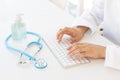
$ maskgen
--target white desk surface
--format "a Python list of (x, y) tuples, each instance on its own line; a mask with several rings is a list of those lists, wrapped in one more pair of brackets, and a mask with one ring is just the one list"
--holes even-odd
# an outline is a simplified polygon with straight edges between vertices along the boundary
[(27, 68), (22, 68), (17, 65), (18, 58), (17, 58), (15, 54), (12, 53), (5, 48), (4, 41), (7, 35), (10, 33), (11, 29), (11, 21), (14, 17), (16, 13), (23, 12), (24, 12), (26, 18), (27, 30), (31, 31), (36, 32), (44, 36), (48, 34), (53, 34), (51, 33), (59, 29), (58, 27), (63, 27), (67, 25), (69, 25), (73, 22), (73, 18), (71, 16), (64, 12), (59, 8), (54, 5), (47, 0), (11, 0), (11, 1), (16, 1), (16, 3), (14, 2), (12, 5), (12, 2), (5, 8), (9, 10), (4, 11), (7, 13), (1, 15), (0, 28), (1, 26), (0, 33), (0, 75), (1, 73), (0, 79), (3, 80), (120, 80), (120, 71), (119, 71), (109, 68), (104, 67), (104, 60), (98, 60), (95, 62), (89, 64), (81, 65), (79, 66), (66, 69), (65, 69), (57, 62), (55, 58), (45, 45), (42, 51), (41, 56), (41, 57), (45, 59), (47, 61), (48, 65), (49, 66), (45, 69), (41, 70), (37, 69), (32, 66), (31, 66)]

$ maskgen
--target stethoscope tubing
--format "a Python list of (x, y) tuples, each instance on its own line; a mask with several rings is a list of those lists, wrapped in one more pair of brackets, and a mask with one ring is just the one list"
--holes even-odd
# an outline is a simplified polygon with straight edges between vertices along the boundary
[[(29, 54), (23, 51), (13, 47), (8, 44), (9, 40), (12, 36), (11, 33), (5, 40), (5, 46), (9, 49), (16, 52), (20, 53), (20, 55), (23, 55), (29, 58), (29, 60), (36, 62), (34, 64), (35, 68), (39, 69), (43, 69), (47, 67), (47, 62), (43, 59), (35, 60), (37, 59), (33, 56), (32, 56)], [(35, 45), (39, 45), (39, 49), (40, 51), (43, 47), (43, 46), (40, 42), (41, 38), (38, 34), (31, 32), (27, 32), (27, 34), (33, 35), (37, 37), (38, 38), (37, 41), (30, 42), (26, 47), (28, 48), (29, 47), (32, 45), (37, 44)], [(41, 66), (39, 65), (40, 61), (38, 60), (42, 60), (44, 62), (41, 62), (45, 64)], [(36, 54), (36, 53), (35, 52), (35, 54)]]
[[(13, 36), (10, 34), (5, 40), (5, 44), (8, 49), (12, 50), (21, 54), (28, 57), (30, 60), (35, 61), (37, 60), (34, 58), (34, 57), (27, 53), (21, 50), (14, 48), (8, 44), (9, 39)], [(36, 42), (36, 43), (41, 45), (41, 49), (42, 48), (42, 44), (40, 43), (39, 43), (41, 39), (41, 38), (38, 34), (31, 32), (27, 32), (27, 34), (29, 34), (34, 35), (38, 37), (37, 41), (34, 42), (35, 43)], [(32, 44), (33, 44), (33, 42), (31, 43)], [(29, 43), (29, 45), (30, 45), (30, 44)]]

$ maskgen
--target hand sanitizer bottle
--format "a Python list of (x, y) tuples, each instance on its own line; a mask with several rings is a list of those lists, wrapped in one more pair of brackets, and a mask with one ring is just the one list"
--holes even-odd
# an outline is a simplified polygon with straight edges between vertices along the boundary
[(17, 15), (17, 17), (14, 23), (12, 24), (11, 29), (12, 35), (12, 39), (16, 41), (20, 41), (26, 38), (26, 28), (25, 23), (22, 22), (22, 14), (18, 14), (20, 15)]

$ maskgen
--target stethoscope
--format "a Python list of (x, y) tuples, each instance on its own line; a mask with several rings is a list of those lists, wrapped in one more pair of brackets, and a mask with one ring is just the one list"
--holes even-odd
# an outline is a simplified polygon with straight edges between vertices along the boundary
[[(41, 39), (40, 35), (36, 34), (38, 33), (31, 32), (27, 32), (27, 34), (36, 36), (38, 38), (37, 41), (34, 41), (27, 44), (26, 49), (27, 49), (33, 45), (37, 45), (39, 49), (35, 52), (33, 56), (26, 52), (13, 47), (8, 43), (10, 39), (12, 36), (13, 35), (9, 35), (6, 39), (5, 42), (5, 46), (9, 49), (18, 53), (21, 55), (20, 58), (19, 64), (23, 65), (28, 63), (29, 62), (33, 61), (34, 63), (35, 68), (39, 69), (43, 69), (47, 67), (47, 62), (43, 59), (36, 59), (35, 56), (39, 51), (40, 53), (40, 51), (43, 47), (42, 42), (41, 44)], [(27, 60), (22, 60), (22, 58), (21, 60), (22, 56), (24, 56), (28, 58)]]

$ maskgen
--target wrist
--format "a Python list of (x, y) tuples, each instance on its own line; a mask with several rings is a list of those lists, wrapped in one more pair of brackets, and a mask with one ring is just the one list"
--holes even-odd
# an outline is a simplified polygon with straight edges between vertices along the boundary
[(88, 31), (89, 28), (84, 26), (77, 26), (76, 28), (82, 32), (85, 33), (87, 31)]
[(105, 58), (106, 48), (104, 47), (100, 50), (104, 52), (101, 53), (101, 58)]

